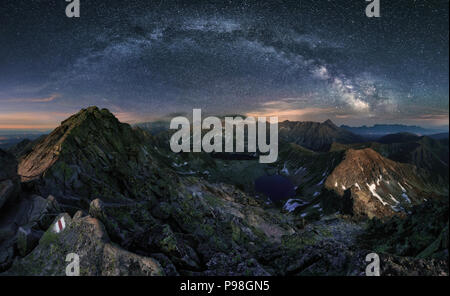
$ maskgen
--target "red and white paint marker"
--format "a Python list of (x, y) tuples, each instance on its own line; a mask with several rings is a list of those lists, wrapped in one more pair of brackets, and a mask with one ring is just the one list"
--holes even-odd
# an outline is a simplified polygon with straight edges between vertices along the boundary
[(55, 223), (54, 227), (54, 231), (57, 233), (58, 233), (65, 229), (66, 225), (65, 222), (64, 217), (62, 217)]

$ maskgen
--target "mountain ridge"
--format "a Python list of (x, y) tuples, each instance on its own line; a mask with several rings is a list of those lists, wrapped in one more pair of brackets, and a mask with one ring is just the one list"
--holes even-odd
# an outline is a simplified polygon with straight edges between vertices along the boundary
[(361, 137), (337, 126), (329, 119), (322, 123), (308, 121), (304, 122), (294, 121), (296, 122), (288, 121), (279, 122), (279, 133), (280, 141), (291, 142), (312, 150), (319, 151), (328, 151), (333, 142), (348, 143), (355, 143), (363, 141)]
[(411, 133), (419, 135), (423, 135), (434, 134), (444, 132), (448, 132), (448, 127), (447, 129), (443, 128), (425, 128), (418, 126), (414, 126), (399, 124), (376, 124), (372, 126), (366, 126), (366, 125), (354, 127), (355, 126), (341, 125), (340, 127), (352, 132), (360, 135), (373, 136), (380, 136), (390, 134), (405, 132)]
[(424, 176), (425, 172), (423, 172), (412, 165), (399, 163), (384, 157), (372, 149), (367, 148), (358, 150), (350, 149), (346, 151), (343, 161), (336, 166), (325, 182), (325, 188), (333, 191), (343, 198), (350, 189), (352, 200), (352, 212), (357, 216), (366, 215), (370, 218), (375, 217), (381, 218), (390, 217), (399, 212), (407, 213), (408, 208), (423, 202), (428, 198), (434, 198), (439, 196)]
[[(340, 274), (359, 275), (364, 269), (362, 258), (370, 251), (359, 247), (353, 238), (364, 230), (359, 223), (369, 216), (373, 218), (390, 216), (382, 211), (372, 211), (370, 205), (379, 202), (369, 189), (362, 190), (369, 201), (369, 206), (357, 202), (350, 220), (346, 218), (347, 200), (356, 199), (361, 195), (352, 187), (341, 192), (326, 186), (333, 179), (347, 186), (342, 177), (360, 178), (352, 165), (358, 162), (375, 169), (364, 181), (376, 183), (379, 171), (387, 170), (381, 182), (397, 176), (411, 178), (413, 189), (421, 175), (409, 177), (416, 172), (411, 165), (399, 164), (391, 160), (383, 160), (379, 154), (372, 150), (367, 157), (359, 154), (367, 152), (347, 148), (355, 144), (339, 144), (344, 150), (329, 151), (322, 145), (332, 145), (339, 135), (345, 140), (348, 135), (330, 121), (313, 124), (316, 129), (323, 131), (311, 143), (317, 152), (292, 143), (281, 142), (280, 160), (270, 168), (258, 166), (256, 160), (237, 160), (235, 167), (252, 167), (245, 175), (255, 176), (269, 172), (283, 174), (287, 177), (305, 181), (296, 191), (298, 199), (291, 200), (291, 205), (302, 205), (296, 209), (288, 212), (239, 186), (235, 179), (244, 179), (235, 172), (225, 171), (229, 174), (237, 175), (223, 183), (220, 178), (210, 179), (208, 169), (221, 171), (231, 163), (203, 154), (174, 154), (147, 132), (120, 122), (108, 110), (90, 107), (70, 117), (48, 135), (17, 150), (23, 190), (15, 205), (2, 208), (0, 223), (0, 272), (9, 268), (9, 274), (61, 274), (65, 267), (57, 260), (44, 260), (53, 252), (60, 255), (69, 248), (74, 248), (83, 254), (83, 275), (102, 274), (223, 275), (267, 275)], [(413, 203), (419, 200), (405, 182), (395, 186), (399, 195), (406, 193)], [(53, 227), (62, 214), (69, 225), (62, 236), (55, 233)], [(423, 263), (411, 258), (403, 258), (400, 274), (408, 273), (411, 267)], [(441, 263), (427, 267), (424, 273), (438, 273), (442, 268)], [(336, 208), (325, 196), (327, 191), (334, 192), (332, 198), (344, 207)], [(90, 231), (98, 232), (102, 228), (108, 240), (89, 235)], [(305, 136), (302, 125), (292, 137), (298, 139)], [(386, 266), (399, 261), (398, 257), (386, 257)], [(333, 260), (336, 249), (343, 256), (339, 261)], [(376, 161), (366, 163), (364, 159), (382, 159), (383, 166)], [(127, 272), (126, 264), (133, 264), (134, 270)], [(375, 193), (381, 196), (384, 202), (384, 194), (375, 187)], [(7, 221), (19, 221), (15, 228)], [(304, 201), (302, 194), (309, 194), (311, 198)], [(305, 267), (304, 262), (317, 262)], [(339, 171), (351, 171), (344, 174)]]

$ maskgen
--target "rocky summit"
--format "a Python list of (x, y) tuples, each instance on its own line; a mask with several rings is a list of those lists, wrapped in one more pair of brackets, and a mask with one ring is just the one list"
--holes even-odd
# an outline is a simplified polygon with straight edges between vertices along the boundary
[(284, 121), (279, 124), (279, 132), (280, 140), (297, 144), (309, 149), (317, 151), (324, 151), (328, 150), (333, 142), (346, 143), (356, 143), (364, 141), (361, 137), (335, 125), (330, 119), (322, 123), (314, 122), (302, 122)]
[[(365, 255), (375, 251), (380, 255), (382, 275), (448, 275), (448, 238), (448, 214), (437, 209), (448, 209), (448, 182), (437, 181), (430, 169), (415, 157), (402, 161), (384, 153), (395, 149), (391, 140), (369, 145), (362, 138), (336, 126), (330, 121), (319, 123), (283, 122), (280, 126), (280, 152), (278, 161), (273, 164), (260, 164), (254, 157), (229, 159), (204, 153), (173, 153), (168, 148), (166, 131), (160, 129), (154, 134), (143, 125), (135, 127), (120, 122), (106, 109), (89, 107), (68, 118), (49, 134), (36, 140), (20, 143), (7, 153), (0, 150), (0, 271), (2, 275), (66, 275), (68, 254), (79, 255), (80, 275), (365, 275)], [(294, 198), (273, 201), (253, 187), (256, 178), (278, 174), (295, 186)], [(443, 153), (433, 153), (434, 163), (444, 166)], [(395, 239), (387, 240), (389, 234), (382, 228), (397, 229)], [(400, 145), (420, 141), (415, 137), (405, 137)], [(429, 222), (424, 229), (418, 219)], [(406, 250), (405, 244), (418, 246)], [(414, 232), (425, 233), (425, 236), (415, 236)], [(449, 149), (441, 141), (441, 150)], [(377, 244), (381, 237), (385, 245)]]
[(357, 216), (365, 215), (370, 218), (375, 217), (382, 218), (389, 217), (397, 213), (405, 213), (412, 205), (420, 203), (430, 198), (433, 198), (439, 195), (439, 191), (435, 190), (430, 180), (427, 180), (425, 172), (409, 164), (398, 163), (389, 159), (385, 158), (370, 148), (356, 150), (350, 149), (346, 152), (343, 160), (333, 171), (328, 177), (325, 183), (325, 188), (334, 192), (343, 199), (343, 204), (347, 201), (351, 203), (351, 209), (343, 209), (348, 210)]

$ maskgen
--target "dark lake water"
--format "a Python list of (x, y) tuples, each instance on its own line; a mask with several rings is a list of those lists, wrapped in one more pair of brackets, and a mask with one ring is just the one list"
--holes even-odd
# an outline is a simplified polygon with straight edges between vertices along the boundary
[(263, 176), (256, 179), (255, 184), (255, 189), (256, 191), (264, 194), (269, 197), (273, 201), (277, 201), (294, 197), (295, 195), (295, 187), (291, 181), (287, 178), (283, 176), (279, 175), (273, 175), (271, 176)]

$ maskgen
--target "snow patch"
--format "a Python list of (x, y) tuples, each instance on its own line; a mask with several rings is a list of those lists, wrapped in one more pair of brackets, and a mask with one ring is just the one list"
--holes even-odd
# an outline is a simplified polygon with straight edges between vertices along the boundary
[(286, 174), (284, 175), (289, 175), (289, 171), (287, 167), (286, 168), (286, 163), (285, 161), (282, 171), (281, 169), (281, 173)]
[(393, 209), (395, 212), (399, 212), (403, 211), (403, 208), (399, 205), (392, 206), (391, 204), (392, 211)]
[(402, 196), (407, 202), (411, 204), (411, 201), (406, 193), (402, 193)]
[(406, 190), (400, 183), (399, 181), (398, 184), (403, 192), (406, 192)]
[(375, 188), (376, 190), (376, 186), (373, 182), (370, 186), (367, 182), (366, 184), (369, 188), (369, 189), (373, 196), (375, 196), (384, 206), (388, 204), (387, 203), (383, 201), (383, 199), (376, 193)]
[(175, 167), (180, 167), (188, 165), (188, 164), (189, 163), (185, 162), (182, 164), (178, 164), (174, 162), (171, 164)]
[(303, 204), (305, 204), (304, 203), (297, 199), (289, 199), (285, 204), (283, 208), (289, 212), (291, 212), (295, 210), (295, 209)]
[(395, 199), (392, 195), (393, 194), (389, 194), (389, 195), (394, 202), (399, 203), (399, 201)]
[(376, 181), (377, 186), (380, 186), (380, 181), (382, 180), (382, 176), (380, 174)]
[(302, 167), (298, 168), (294, 173), (294, 175), (296, 175), (303, 171), (306, 171), (306, 168)]
[(197, 192), (193, 192), (192, 196), (197, 198), (198, 197), (202, 198), (203, 197), (203, 193), (200, 191), (195, 191)]

